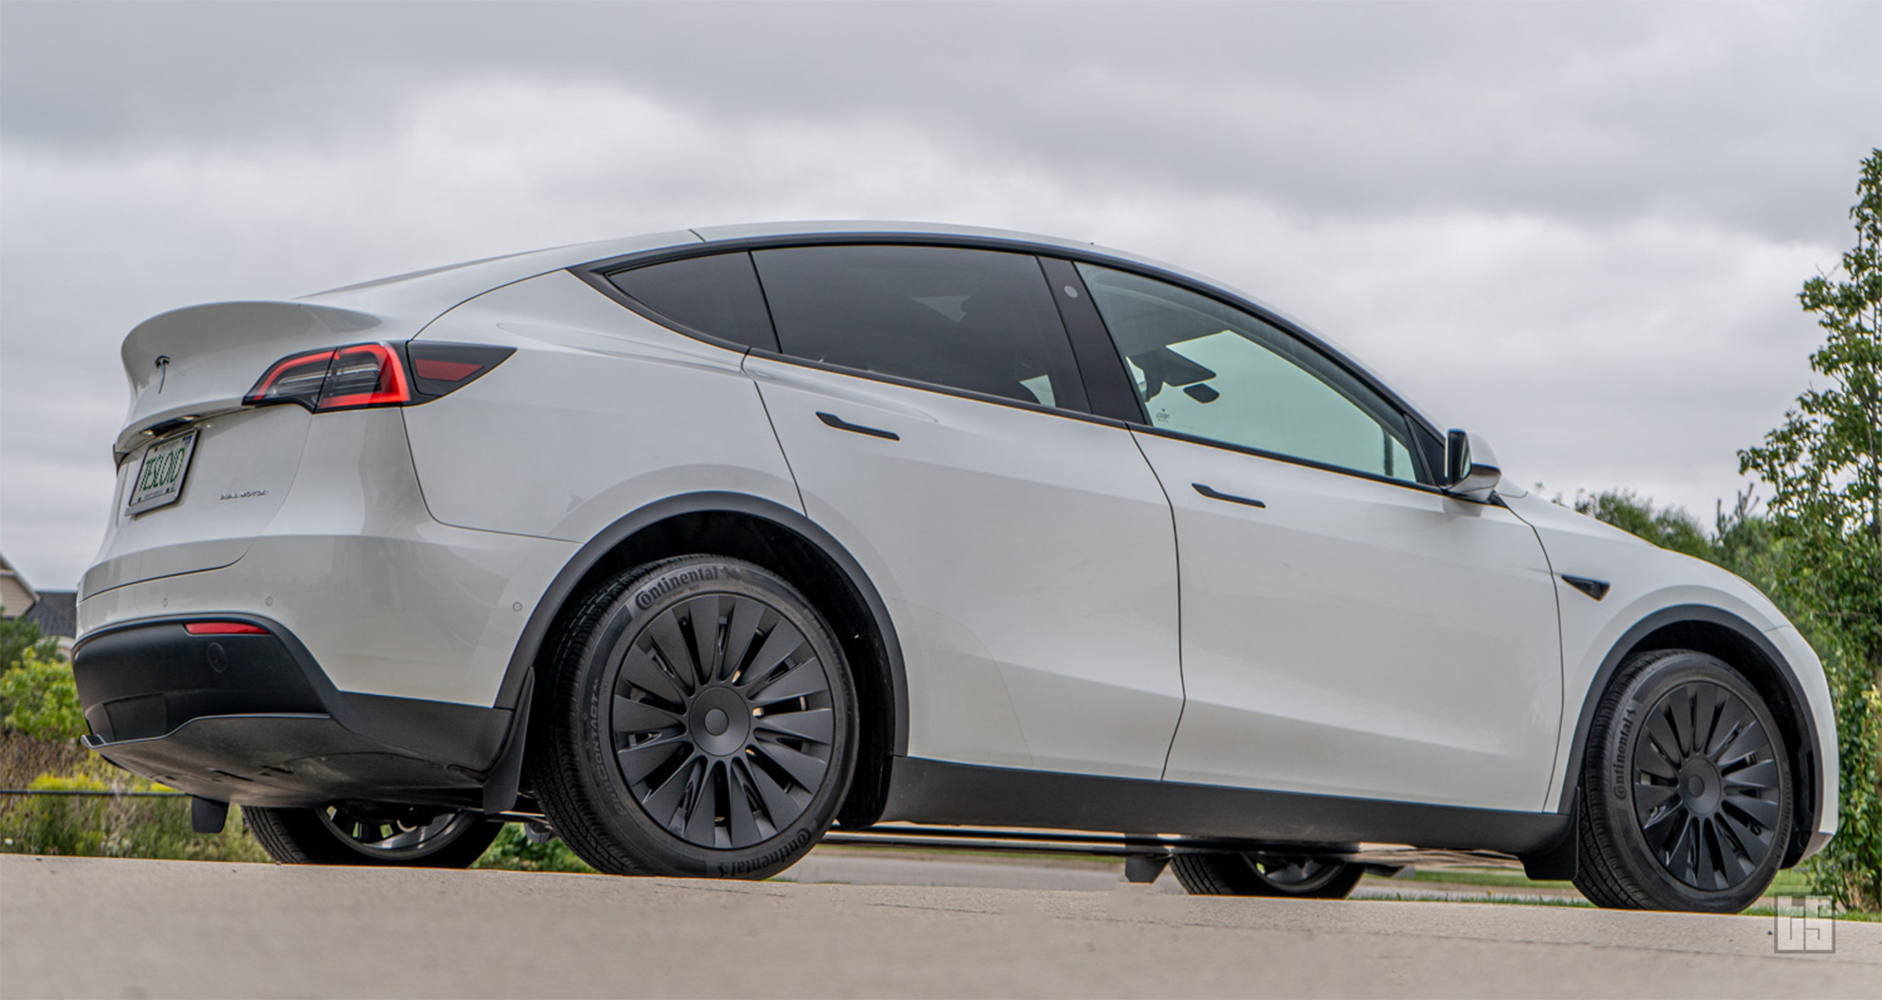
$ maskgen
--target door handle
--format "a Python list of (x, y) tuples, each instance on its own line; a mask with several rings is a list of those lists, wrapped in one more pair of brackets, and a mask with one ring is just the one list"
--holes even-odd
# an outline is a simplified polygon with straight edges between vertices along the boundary
[(1261, 500), (1220, 492), (1207, 485), (1199, 483), (1192, 483), (1193, 488), (1200, 494), (1209, 498), (1266, 509), (1266, 504)]
[(825, 425), (837, 429), (885, 439), (895, 441), (900, 441), (899, 434), (894, 432), (851, 423), (831, 413), (819, 411), (815, 414)]

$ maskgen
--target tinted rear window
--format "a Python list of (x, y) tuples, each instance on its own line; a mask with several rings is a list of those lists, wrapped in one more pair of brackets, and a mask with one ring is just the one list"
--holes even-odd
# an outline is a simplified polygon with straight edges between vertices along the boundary
[(818, 246), (753, 252), (783, 353), (838, 366), (1063, 408), (1084, 409), (1085, 401), (1068, 340), (1037, 260), (1030, 255), (943, 247), (907, 246)]
[(777, 342), (749, 254), (742, 252), (689, 258), (651, 265), (609, 275), (611, 283), (647, 308), (692, 330), (748, 347), (777, 350)]

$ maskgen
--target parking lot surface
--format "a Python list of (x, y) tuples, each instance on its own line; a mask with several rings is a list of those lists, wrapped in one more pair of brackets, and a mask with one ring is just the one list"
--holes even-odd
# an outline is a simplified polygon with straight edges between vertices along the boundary
[(1609, 912), (1581, 908), (1376, 900), (1332, 902), (1190, 897), (1123, 883), (1032, 889), (785, 882), (739, 883), (494, 871), (412, 871), (0, 855), (0, 994), (7, 997), (310, 996), (1237, 996), (1316, 995), (1882, 997), (1882, 925), (1839, 922), (1832, 954), (1778, 954), (1772, 918)]

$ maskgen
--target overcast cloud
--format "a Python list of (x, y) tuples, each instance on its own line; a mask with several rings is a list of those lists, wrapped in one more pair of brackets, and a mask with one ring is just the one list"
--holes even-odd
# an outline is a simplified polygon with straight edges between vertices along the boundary
[(1793, 296), (1805, 276), (1832, 268), (1851, 238), (1846, 216), (1860, 159), (1882, 140), (1882, 4), (1775, 5), (699, 6), (501, 4), (117, 5), (0, 3), (0, 548), (37, 587), (72, 587), (100, 540), (113, 482), (109, 450), (127, 401), (116, 346), (139, 319), (178, 306), (217, 299), (287, 297), (397, 272), (528, 248), (698, 225), (792, 218), (897, 218), (988, 225), (1087, 239), (1166, 259), (1249, 291), (1343, 343), (1441, 422), (1483, 432), (1515, 476), (1553, 492), (1625, 486), (1704, 515), (1739, 488), (1734, 450), (1756, 442), (1810, 379), (1805, 358), (1820, 336)]

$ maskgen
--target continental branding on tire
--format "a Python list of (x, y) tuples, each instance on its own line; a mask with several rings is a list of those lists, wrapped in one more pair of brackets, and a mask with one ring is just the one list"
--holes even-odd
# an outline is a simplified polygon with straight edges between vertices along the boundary
[(706, 581), (736, 578), (737, 574), (729, 568), (708, 565), (689, 569), (663, 577), (639, 591), (633, 599), (637, 609), (646, 610), (662, 597), (689, 584)]
[(758, 858), (746, 861), (720, 863), (716, 866), (719, 874), (723, 876), (741, 875), (766, 868), (777, 863), (794, 854), (808, 843), (812, 836), (810, 830), (801, 830), (784, 845)]
[(1619, 729), (1617, 746), (1619, 750), (1612, 764), (1612, 772), (1611, 785), (1614, 796), (1618, 799), (1625, 799), (1627, 795), (1627, 773), (1633, 750), (1630, 738), (1634, 728), (1637, 706), (1629, 703), (1624, 710)]

